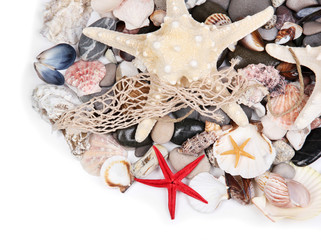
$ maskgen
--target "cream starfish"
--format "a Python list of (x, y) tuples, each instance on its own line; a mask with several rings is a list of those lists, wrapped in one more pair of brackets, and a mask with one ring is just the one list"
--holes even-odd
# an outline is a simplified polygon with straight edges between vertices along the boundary
[[(313, 91), (306, 104), (298, 116), (294, 124), (297, 129), (302, 129), (310, 125), (312, 121), (316, 118), (321, 115), (321, 46), (317, 47), (311, 47), (308, 45), (307, 47), (303, 48), (296, 47), (292, 48), (299, 61), (301, 65), (305, 66), (312, 70), (315, 74), (315, 86)], [(289, 50), (289, 46), (283, 46), (275, 44), (268, 44), (266, 47), (266, 51), (272, 56), (282, 61), (292, 63), (296, 63), (292, 56)]]

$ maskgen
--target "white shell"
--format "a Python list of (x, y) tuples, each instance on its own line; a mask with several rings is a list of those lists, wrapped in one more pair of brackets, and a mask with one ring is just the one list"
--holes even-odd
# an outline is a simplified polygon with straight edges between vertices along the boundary
[(309, 124), (309, 126), (303, 129), (297, 130), (289, 130), (286, 135), (286, 137), (294, 149), (298, 151), (299, 150), (303, 147), (303, 143), (304, 144), (307, 137), (310, 133), (311, 131), (311, 127)]
[(121, 4), (123, 0), (107, 0), (109, 1), (103, 0), (91, 0), (91, 6), (93, 10), (97, 12), (101, 15), (103, 15), (111, 11), (116, 8)]
[[(244, 127), (239, 127), (234, 130), (229, 131), (222, 136), (219, 140), (215, 142), (213, 149), (218, 164), (220, 168), (232, 175), (240, 175), (244, 178), (253, 178), (262, 174), (269, 169), (274, 160), (276, 153), (274, 148), (271, 143), (271, 141), (262, 134), (257, 131), (257, 126), (250, 124)], [(251, 159), (244, 156), (240, 156), (239, 163), (235, 168), (235, 154), (227, 155), (221, 155), (221, 153), (234, 149), (229, 137), (230, 135), (239, 146), (243, 143), (249, 138), (251, 138), (250, 140), (244, 148), (244, 152), (245, 151), (255, 157), (255, 159)]]
[(286, 218), (298, 220), (305, 220), (316, 216), (321, 213), (321, 174), (315, 170), (309, 167), (298, 167), (291, 165), (296, 169), (296, 174), (293, 180), (294, 180), (304, 185), (305, 188), (309, 191), (310, 195), (310, 204), (306, 207), (281, 208), (274, 206), (268, 202), (264, 196), (252, 198), (252, 202), (272, 221), (277, 221)]
[(125, 192), (127, 189), (131, 184), (133, 180), (133, 177), (131, 173), (129, 160), (123, 156), (113, 156), (105, 161), (101, 169), (100, 174), (100, 175), (103, 180), (107, 185), (108, 186), (114, 188), (119, 188), (121, 192)]
[(204, 172), (197, 175), (190, 181), (189, 186), (201, 195), (204, 199), (208, 201), (208, 205), (192, 197), (188, 197), (189, 202), (192, 207), (196, 210), (200, 212), (206, 213), (213, 212), (223, 199), (228, 199), (227, 189), (226, 185), (221, 182), (217, 179), (211, 174), (206, 172)]
[(138, 124), (135, 135), (135, 140), (138, 142), (142, 142), (147, 138), (157, 121), (158, 120), (152, 119), (145, 119)]

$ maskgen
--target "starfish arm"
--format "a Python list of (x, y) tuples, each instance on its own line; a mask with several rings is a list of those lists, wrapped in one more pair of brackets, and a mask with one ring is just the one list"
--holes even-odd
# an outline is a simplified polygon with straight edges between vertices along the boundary
[(229, 140), (230, 138), (231, 144), (232, 144), (234, 149), (239, 149), (239, 148), (237, 144), (234, 140), (230, 134), (229, 136)]
[(230, 151), (226, 151), (220, 154), (221, 155), (227, 155), (236, 154), (236, 151), (234, 150), (228, 150)]
[(175, 219), (176, 200), (176, 188), (173, 184), (169, 184), (171, 185), (168, 188), (168, 206), (170, 214), (172, 220)]
[(243, 150), (240, 151), (241, 155), (242, 155), (251, 159), (255, 160), (255, 157), (252, 155), (248, 153)]
[(168, 180), (164, 179), (141, 179), (135, 178), (136, 181), (141, 183), (147, 185), (155, 187), (164, 188), (164, 187), (168, 187), (169, 183), (170, 184)]
[(185, 4), (185, 1), (183, 0), (167, 0), (166, 3), (167, 10), (166, 8), (167, 15), (165, 16), (170, 17), (178, 17), (185, 14), (189, 14), (189, 13)]
[(189, 196), (194, 198), (202, 202), (207, 204), (208, 203), (207, 200), (206, 200), (198, 193), (187, 185), (181, 182), (177, 184), (177, 190), (178, 190), (188, 195)]
[[(258, 29), (259, 28), (272, 18), (274, 11), (273, 7), (270, 6), (264, 10), (252, 16), (249, 16), (241, 20), (228, 25), (223, 26), (218, 29), (219, 33), (219, 34), (212, 32), (216, 35), (216, 40), (220, 42), (222, 49), (219, 49), (222, 51), (232, 43), (236, 42), (252, 32)], [(217, 39), (218, 35), (220, 39)]]
[(174, 175), (171, 171), (166, 162), (164, 158), (158, 149), (154, 146), (153, 147), (153, 148), (157, 157), (161, 169), (165, 178), (169, 180), (172, 180)]
[[(291, 48), (294, 52), (300, 63), (301, 64), (311, 69), (315, 74), (315, 86), (313, 91), (309, 98), (308, 102), (306, 104), (299, 114), (295, 121), (294, 126), (299, 129), (302, 129), (310, 125), (311, 122), (316, 118), (321, 115), (321, 60), (321, 47), (313, 47), (308, 46), (304, 48)], [(271, 56), (283, 61), (291, 63), (296, 63), (290, 51), (288, 46), (283, 46), (275, 44), (267, 44), (266, 50)]]
[(206, 155), (203, 155), (199, 157), (195, 160), (187, 165), (182, 169), (179, 171), (174, 175), (174, 179), (179, 181), (186, 177), (199, 163), (204, 157)]
[(239, 147), (242, 151), (243, 149), (250, 140), (252, 138), (248, 138), (245, 142), (243, 142), (241, 146)]
[(137, 35), (131, 34), (126, 34), (115, 31), (109, 30), (102, 28), (94, 27), (90, 27), (83, 30), (83, 34), (87, 36), (88, 37), (100, 42), (112, 47), (119, 49), (128, 53), (132, 55), (137, 56), (137, 51), (139, 51), (144, 48), (144, 40), (146, 39), (146, 35), (144, 34)]
[(240, 158), (240, 151), (236, 151), (235, 156), (235, 168), (236, 168), (239, 162)]

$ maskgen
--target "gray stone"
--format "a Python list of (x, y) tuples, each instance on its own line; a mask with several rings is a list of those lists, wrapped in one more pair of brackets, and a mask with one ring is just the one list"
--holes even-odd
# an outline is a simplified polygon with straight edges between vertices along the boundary
[(226, 11), (219, 5), (215, 3), (210, 1), (206, 1), (204, 4), (197, 6), (193, 8), (191, 13), (193, 18), (199, 22), (204, 22), (207, 18), (209, 16), (215, 13), (222, 13), (226, 14)]
[(166, 11), (166, 0), (154, 0), (155, 5), (155, 9), (158, 10), (158, 9)]
[(99, 85), (102, 87), (107, 87), (111, 86), (115, 83), (116, 79), (116, 64), (112, 63), (108, 63), (110, 64), (105, 65), (106, 69), (106, 74), (105, 76), (101, 81)]
[(311, 35), (321, 32), (321, 23), (319, 22), (306, 22), (305, 24), (304, 22), (303, 29), (303, 34), (307, 35)]
[[(173, 116), (176, 118), (180, 118), (183, 117), (191, 111), (191, 108), (189, 107), (185, 108), (183, 108), (175, 112), (173, 112)], [(199, 119), (200, 114), (196, 111), (193, 111), (187, 118), (195, 119)]]
[(170, 141), (173, 135), (174, 131), (174, 122), (169, 121), (172, 119), (168, 116), (166, 116), (162, 118), (165, 121), (160, 120), (156, 123), (151, 132), (151, 136), (152, 140), (156, 143), (162, 144), (166, 143)]
[[(174, 169), (178, 171), (182, 169), (187, 165), (192, 162), (198, 157), (196, 156), (186, 155), (178, 152), (179, 148), (174, 148), (169, 154), (169, 161)], [(190, 179), (202, 172), (209, 172), (211, 168), (211, 165), (208, 160), (206, 156), (204, 156), (204, 157), (200, 162), (194, 169), (194, 170), (186, 177)], [(200, 155), (200, 156), (204, 154), (204, 152), (203, 151)]]
[(292, 11), (285, 6), (284, 5), (279, 7), (278, 7), (276, 11), (277, 18), (276, 27), (279, 31), (280, 30), (284, 23), (287, 22), (295, 22), (295, 19), (293, 15)]
[[(104, 44), (87, 37), (83, 33), (80, 38), (79, 45), (78, 44), (79, 54), (81, 59), (87, 61), (91, 61), (98, 60), (106, 51), (108, 47), (108, 46)], [(98, 27), (107, 29), (111, 30), (115, 30), (117, 21), (111, 18), (102, 18), (90, 25), (89, 27)]]
[(276, 37), (278, 33), (278, 29), (275, 27), (274, 27), (270, 29), (260, 28), (259, 27), (258, 31), (262, 38), (263, 39), (267, 41), (273, 41)]
[(240, 105), (247, 117), (250, 122), (252, 115), (253, 111), (254, 110), (249, 107), (243, 104), (240, 104)]
[(290, 165), (286, 163), (281, 163), (275, 166), (274, 165), (272, 172), (278, 174), (283, 177), (287, 179), (293, 179), (296, 173), (294, 168)]
[(283, 162), (287, 162), (291, 160), (294, 157), (295, 153), (294, 149), (288, 144), (282, 140), (278, 140), (274, 142), (272, 144), (276, 151), (276, 157), (273, 163), (276, 164), (282, 163)]
[[(223, 110), (219, 109), (216, 112), (214, 112), (222, 117), (222, 121), (218, 121), (212, 118), (206, 116), (200, 115), (199, 120), (205, 122), (205, 121), (214, 122), (217, 124), (222, 125), (220, 126), (224, 125), (228, 125), (229, 124), (231, 119), (229, 117)], [(217, 108), (212, 106), (212, 107), (207, 108), (210, 110), (213, 111)]]
[(148, 145), (135, 148), (134, 156), (135, 155), (137, 157), (143, 157), (149, 150), (152, 146), (152, 144)]
[(286, 6), (291, 9), (295, 11), (296, 12), (297, 12), (302, 9), (309, 6), (313, 5), (318, 4), (318, 1), (316, 0), (287, 0), (286, 2)]
[(313, 47), (316, 47), (321, 45), (321, 33), (317, 33), (317, 34), (306, 36), (303, 40), (303, 46), (311, 45), (309, 46)]
[(230, 2), (230, 0), (210, 0), (210, 1), (215, 3), (219, 5), (226, 10), (227, 10)]
[(228, 10), (229, 15), (232, 20), (232, 21), (236, 21), (249, 15), (253, 15), (263, 10), (269, 6), (271, 6), (271, 1), (269, 0), (259, 0), (261, 1), (253, 0), (231, 0), (230, 3)]

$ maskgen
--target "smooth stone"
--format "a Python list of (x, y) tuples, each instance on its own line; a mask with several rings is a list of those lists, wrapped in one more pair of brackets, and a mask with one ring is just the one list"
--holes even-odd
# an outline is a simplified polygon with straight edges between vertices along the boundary
[[(186, 114), (188, 114), (191, 110), (191, 108), (189, 107), (185, 107), (187, 108), (183, 108), (177, 111), (172, 113), (173, 115), (176, 119), (179, 118), (186, 116)], [(199, 119), (200, 115), (197, 111), (194, 110), (187, 118), (195, 119)]]
[(300, 150), (303, 146), (307, 136), (308, 136), (311, 131), (311, 130), (310, 126), (303, 129), (297, 130), (289, 130), (286, 135), (286, 139), (287, 138), (289, 142), (295, 150)]
[[(88, 61), (92, 61), (97, 60), (102, 56), (103, 56), (106, 51), (108, 47), (108, 46), (104, 44), (87, 37), (83, 33), (80, 38), (78, 47), (79, 51), (80, 58), (83, 60)], [(90, 25), (89, 27), (98, 27), (107, 29), (111, 30), (115, 30), (116, 28), (117, 21), (115, 19), (109, 18), (102, 18)]]
[[(179, 148), (174, 148), (169, 154), (169, 158), (168, 158), (170, 163), (175, 170), (178, 171), (182, 169), (187, 165), (197, 159), (197, 157), (180, 153), (178, 151)], [(200, 162), (188, 176), (187, 174), (187, 178), (191, 179), (192, 178), (198, 174), (202, 172), (209, 172), (211, 168), (211, 166), (206, 156), (204, 156), (204, 157)], [(204, 152), (203, 151), (200, 155), (200, 156), (204, 154)]]
[(249, 107), (243, 104), (240, 104), (240, 105), (247, 117), (249, 121), (250, 121), (252, 117), (253, 109), (252, 109)]
[(275, 122), (270, 119), (269, 117), (265, 116), (261, 118), (261, 122), (263, 126), (263, 134), (271, 140), (278, 140), (284, 137), (287, 131), (287, 130), (282, 129), (277, 126)]
[(287, 179), (293, 179), (296, 173), (294, 167), (286, 163), (281, 163), (275, 166), (274, 165), (272, 172), (278, 174), (283, 177)]
[(193, 18), (197, 21), (200, 22), (206, 22), (204, 21), (208, 18), (207, 17), (215, 13), (220, 13), (227, 14), (225, 10), (219, 5), (215, 3), (210, 1), (206, 1), (205, 3), (200, 5), (193, 8), (191, 13)]
[(296, 165), (301, 167), (306, 166), (314, 162), (321, 157), (321, 128), (317, 128), (313, 130), (312, 130), (308, 137), (307, 137), (304, 145), (300, 150), (295, 152), (295, 155), (291, 161)]
[(176, 123), (175, 124), (175, 128), (174, 133), (171, 139), (171, 142), (175, 144), (180, 145), (188, 139), (194, 136), (199, 133), (203, 132), (205, 129), (205, 123), (202, 122), (194, 119), (189, 119), (187, 118), (180, 122)]
[(235, 67), (236, 69), (243, 68), (250, 64), (257, 64), (262, 63), (266, 65), (276, 66), (281, 62), (272, 57), (267, 53), (265, 51), (259, 52), (250, 50), (242, 46), (237, 45), (235, 51), (233, 52), (229, 52), (227, 56), (229, 62), (230, 61), (234, 58), (238, 58), (240, 61)]
[(236, 21), (249, 15), (253, 15), (267, 8), (267, 7), (271, 6), (271, 1), (269, 0), (259, 0), (261, 1), (253, 0), (231, 0), (230, 3), (228, 10), (229, 15), (232, 20), (232, 21)]
[(152, 144), (153, 141), (149, 135), (144, 141), (139, 143), (135, 140), (135, 136), (137, 125), (135, 125), (128, 128), (119, 130), (116, 131), (117, 141), (123, 146), (129, 147), (133, 147), (135, 148)]
[[(96, 97), (98, 97), (104, 94), (109, 90), (110, 90), (110, 87), (103, 87), (101, 91), (99, 92), (94, 93), (86, 95), (81, 96), (80, 98), (82, 102), (87, 102), (93, 98)], [(95, 107), (95, 109), (99, 110), (97, 109), (99, 108), (98, 105), (100, 104), (96, 104)], [(105, 103), (109, 104), (111, 101), (111, 100)]]
[(149, 150), (152, 146), (152, 144), (148, 145), (147, 145), (135, 148), (135, 152), (134, 153), (135, 157), (138, 157), (139, 158), (144, 156)]
[(303, 34), (307, 35), (311, 35), (321, 32), (321, 23), (319, 22), (306, 22), (305, 24), (304, 22), (303, 29)]
[[(206, 116), (200, 115), (199, 120), (203, 122), (207, 121), (216, 123), (217, 124), (222, 126), (223, 125), (227, 125), (229, 124), (231, 120), (230, 118), (223, 110), (219, 109), (215, 112), (218, 116), (219, 114), (222, 118), (222, 120), (220, 121), (214, 119)], [(217, 108), (213, 106), (212, 106), (208, 108), (209, 110), (213, 111)]]
[(99, 82), (100, 87), (107, 87), (111, 86), (115, 83), (116, 79), (116, 68), (117, 68), (116, 64), (112, 63), (108, 63), (110, 64), (105, 65), (106, 69), (106, 74), (104, 78)]
[(164, 121), (158, 120), (151, 132), (151, 136), (152, 140), (156, 143), (162, 144), (166, 143), (170, 141), (173, 135), (174, 131), (174, 122), (169, 121), (172, 119), (168, 116), (166, 116), (162, 118)]
[(230, 0), (210, 0), (210, 1), (215, 3), (219, 5), (225, 10), (227, 10), (230, 2)]
[(307, 36), (303, 39), (303, 45), (304, 47), (308, 45), (311, 45), (309, 46), (314, 47), (321, 46), (321, 32), (319, 33)]
[(276, 25), (275, 27), (279, 30), (280, 30), (284, 23), (287, 22), (295, 22), (295, 19), (293, 15), (292, 11), (285, 6), (284, 5), (279, 7), (278, 7), (276, 11), (277, 19)]
[(267, 41), (273, 41), (276, 37), (278, 33), (278, 29), (275, 27), (274, 27), (270, 29), (260, 28), (259, 27), (258, 31), (262, 38), (263, 39)]
[(155, 6), (155, 10), (160, 9), (166, 11), (166, 0), (154, 0)]
[(313, 5), (318, 4), (317, 0), (287, 0), (286, 2), (286, 6), (296, 12), (297, 12), (302, 9), (309, 6)]
[(282, 140), (278, 140), (272, 143), (272, 144), (275, 149), (276, 153), (275, 161), (272, 163), (277, 164), (284, 162), (287, 162), (291, 160), (294, 157), (295, 153), (294, 149), (288, 144), (284, 141)]

